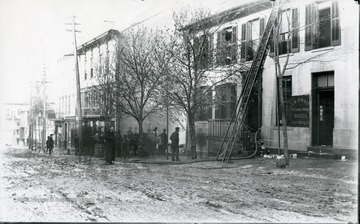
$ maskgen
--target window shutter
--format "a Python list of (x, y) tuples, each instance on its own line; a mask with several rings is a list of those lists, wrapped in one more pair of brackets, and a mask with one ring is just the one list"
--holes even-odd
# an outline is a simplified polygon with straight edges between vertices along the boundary
[(235, 27), (232, 27), (232, 40), (233, 44), (231, 50), (232, 51), (231, 54), (232, 62), (235, 63), (237, 59), (237, 42), (238, 44), (237, 37), (237, 26), (233, 26)]
[(247, 61), (246, 60), (246, 23), (241, 25), (241, 62)]
[(273, 38), (274, 32), (274, 28), (271, 32), (271, 34), (269, 40), (270, 49), (269, 54), (270, 57), (274, 57), (274, 36)]
[(230, 105), (231, 103), (229, 117), (230, 119), (233, 113), (234, 113), (236, 109), (237, 96), (237, 92), (236, 87), (238, 86), (234, 83), (232, 83), (230, 87), (231, 87), (231, 92)]
[(318, 5), (317, 3), (313, 3), (312, 6), (312, 20), (313, 18), (312, 27), (312, 47), (313, 49), (318, 48), (320, 39), (320, 32), (319, 34), (320, 29), (320, 25), (319, 14)]
[(293, 10), (292, 8), (292, 41), (291, 52), (299, 52), (299, 10), (298, 8), (294, 8)]
[(217, 35), (216, 51), (216, 64), (220, 65), (221, 53), (220, 45), (221, 43), (221, 31), (220, 31), (216, 33)]
[(213, 63), (214, 46), (214, 34), (212, 33), (210, 34), (209, 35), (209, 45), (208, 60), (209, 65), (212, 65)]
[(233, 26), (235, 27), (232, 27), (232, 36), (233, 34), (232, 38), (232, 42), (236, 43), (237, 41), (237, 26)]
[(265, 24), (264, 20), (265, 22), (264, 18), (260, 18), (260, 22), (259, 20), (260, 24), (260, 37), (261, 39), (264, 32), (264, 22)]
[(222, 118), (221, 109), (222, 111), (222, 85), (220, 85), (215, 87), (216, 104), (215, 115), (215, 119)]
[(253, 59), (253, 50), (252, 46), (253, 48), (252, 35), (252, 23), (248, 22), (246, 25), (246, 60), (249, 61)]
[(314, 5), (313, 3), (311, 4), (306, 5), (305, 22), (305, 51), (311, 50), (313, 47), (313, 33), (315, 18), (313, 14), (313, 9)]
[(331, 42), (332, 46), (336, 46), (341, 44), (341, 34), (340, 23), (339, 14), (338, 1), (336, 0), (334, 0), (332, 1), (331, 14), (332, 36), (331, 35), (332, 39)]

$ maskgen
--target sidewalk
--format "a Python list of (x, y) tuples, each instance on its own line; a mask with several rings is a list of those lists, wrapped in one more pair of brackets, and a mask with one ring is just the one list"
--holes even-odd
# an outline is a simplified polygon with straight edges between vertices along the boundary
[(126, 159), (118, 157), (117, 157), (115, 161), (121, 161), (127, 163), (137, 163), (156, 164), (172, 164), (176, 165), (181, 164), (186, 164), (200, 162), (216, 161), (216, 157), (204, 157), (200, 158), (199, 155), (197, 159), (191, 159), (191, 155), (185, 155), (183, 154), (179, 155), (179, 157), (180, 161), (172, 161), (171, 158), (171, 154), (169, 154), (167, 159), (165, 155), (154, 155), (144, 158), (140, 158), (134, 157)]

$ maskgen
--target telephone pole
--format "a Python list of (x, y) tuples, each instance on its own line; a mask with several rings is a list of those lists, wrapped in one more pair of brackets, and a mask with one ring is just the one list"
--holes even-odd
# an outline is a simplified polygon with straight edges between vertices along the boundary
[(75, 20), (76, 16), (74, 14), (72, 18), (72, 23), (66, 23), (66, 25), (72, 25), (72, 30), (68, 30), (66, 31), (71, 31), (73, 32), (74, 40), (74, 51), (75, 67), (76, 83), (77, 103), (77, 112), (76, 114), (78, 130), (79, 142), (79, 153), (81, 159), (82, 149), (82, 145), (83, 141), (82, 134), (82, 120), (81, 101), (81, 95), (80, 82), (79, 71), (78, 62), (77, 49), (76, 32), (81, 32), (76, 30), (76, 25), (80, 25), (80, 24), (75, 22)]
[(43, 119), (42, 138), (42, 149), (44, 153), (45, 151), (46, 144), (45, 146), (46, 138), (46, 69), (44, 65), (43, 84), (43, 116), (42, 115)]
[(29, 133), (28, 140), (29, 148), (32, 152), (33, 150), (33, 80), (31, 80), (31, 85), (30, 102), (29, 119)]

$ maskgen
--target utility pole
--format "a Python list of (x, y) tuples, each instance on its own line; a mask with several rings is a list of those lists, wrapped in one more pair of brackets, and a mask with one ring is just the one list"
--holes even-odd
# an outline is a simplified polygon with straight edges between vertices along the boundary
[(81, 32), (76, 30), (76, 25), (80, 25), (80, 24), (75, 22), (75, 20), (76, 16), (74, 14), (72, 18), (73, 19), (72, 23), (68, 23), (65, 25), (72, 25), (72, 30), (68, 30), (66, 31), (71, 31), (73, 32), (74, 40), (74, 55), (75, 63), (76, 83), (77, 103), (77, 124), (78, 128), (79, 144), (79, 158), (81, 158), (83, 141), (82, 134), (82, 120), (81, 101), (81, 93), (80, 84), (79, 69), (78, 64), (77, 47), (76, 36), (76, 32)]
[(170, 138), (169, 133), (169, 98), (170, 97), (166, 96), (166, 125), (167, 135), (166, 150), (166, 159), (170, 158), (168, 156), (168, 148), (169, 136)]
[(42, 84), (43, 88), (43, 109), (42, 118), (43, 122), (42, 133), (42, 149), (45, 153), (46, 144), (45, 146), (46, 140), (46, 83), (47, 85), (46, 76), (46, 68), (44, 64), (44, 71)]
[(29, 119), (29, 133), (28, 140), (29, 148), (32, 152), (33, 150), (33, 81), (31, 81), (31, 85), (30, 102)]

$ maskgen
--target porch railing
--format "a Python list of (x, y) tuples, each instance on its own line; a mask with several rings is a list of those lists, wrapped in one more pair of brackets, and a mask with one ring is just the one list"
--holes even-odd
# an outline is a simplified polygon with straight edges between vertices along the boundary
[(225, 135), (229, 125), (230, 125), (230, 119), (214, 119), (207, 121), (209, 122), (208, 131), (208, 138), (218, 139), (222, 139)]

